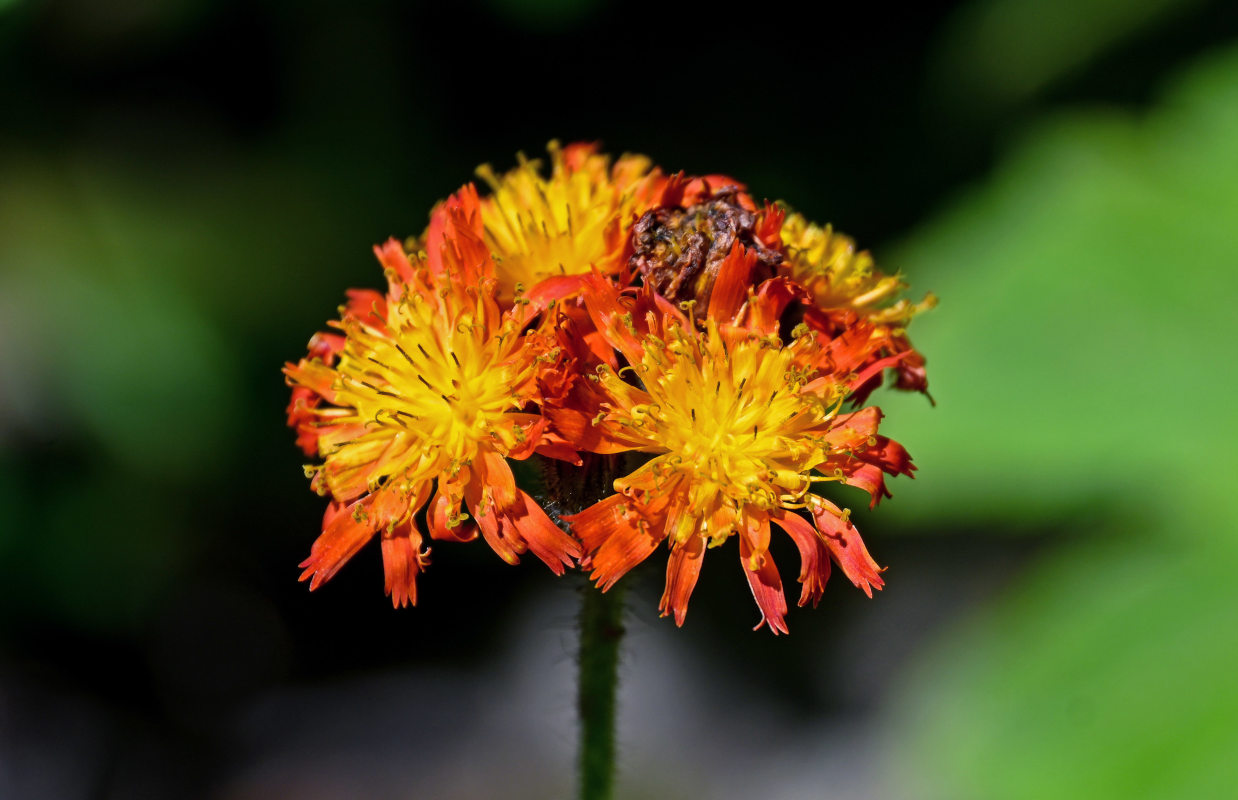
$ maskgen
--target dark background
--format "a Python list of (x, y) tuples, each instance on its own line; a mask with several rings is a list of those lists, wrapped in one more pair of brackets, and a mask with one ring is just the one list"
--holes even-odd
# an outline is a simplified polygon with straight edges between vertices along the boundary
[[(624, 666), (621, 797), (1151, 797), (1183, 797), (1230, 781), (1238, 715), (1229, 567), (1234, 565), (1232, 357), (1238, 188), (1238, 13), (1231, 2), (975, 0), (971, 3), (752, 5), (495, 0), (457, 3), (2, 0), (0, 12), (0, 797), (547, 797), (572, 785), (572, 617), (580, 576), (554, 580), (533, 560), (508, 568), (483, 546), (438, 546), (415, 609), (394, 611), (382, 593), (378, 548), (368, 548), (314, 596), (295, 580), (322, 516), (283, 418), (282, 362), (297, 359), (350, 287), (380, 284), (370, 244), (421, 232), (429, 209), (488, 161), (501, 170), (555, 138), (647, 154), (668, 170), (726, 173), (852, 235), (942, 305), (913, 326), (937, 400), (876, 397), (922, 469), (882, 510), (856, 514), (890, 585), (871, 602), (836, 576), (819, 610), (792, 612), (790, 638), (748, 632), (758, 615), (730, 556), (712, 553), (683, 630), (655, 617), (662, 570), (654, 558), (628, 579), (631, 626)], [(788, 579), (797, 567), (785, 541), (774, 549)]]

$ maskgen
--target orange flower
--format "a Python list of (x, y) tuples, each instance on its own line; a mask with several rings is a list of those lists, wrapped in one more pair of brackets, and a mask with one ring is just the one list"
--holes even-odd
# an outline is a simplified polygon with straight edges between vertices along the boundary
[[(752, 290), (748, 279), (759, 255), (736, 242), (719, 267), (705, 318), (697, 323), (693, 300), (683, 303), (687, 317), (648, 287), (623, 294), (601, 276), (592, 276), (582, 297), (595, 330), (627, 361), (620, 369), (602, 359), (588, 380), (574, 382), (565, 397), (545, 411), (581, 448), (601, 452), (638, 451), (653, 455), (642, 467), (615, 482), (616, 494), (567, 519), (585, 547), (592, 578), (605, 591), (665, 540), (671, 549), (660, 610), (682, 624), (706, 551), (737, 535), (742, 568), (766, 625), (775, 633), (786, 632), (786, 604), (780, 577), (768, 550), (771, 521), (791, 535), (801, 555), (801, 605), (819, 600), (833, 560), (866, 594), (883, 586), (880, 571), (845, 512), (813, 491), (814, 483), (837, 481), (865, 489), (876, 503), (885, 492), (884, 474), (912, 474), (911, 462), (902, 446), (876, 433), (881, 414), (875, 407), (841, 414), (842, 403), (871, 374), (855, 371), (866, 351), (844, 337), (831, 340), (802, 325), (788, 343), (779, 337), (779, 317), (795, 292), (779, 277)], [(580, 338), (572, 321), (562, 342), (568, 348)], [(807, 510), (816, 526), (797, 514)], [(588, 358), (578, 345), (575, 358)], [(584, 418), (595, 432), (584, 433)]]
[[(912, 348), (905, 331), (906, 326), (916, 314), (934, 307), (938, 299), (930, 293), (919, 303), (897, 298), (908, 286), (898, 275), (887, 275), (877, 269), (868, 251), (856, 251), (855, 243), (850, 237), (837, 233), (828, 225), (823, 228), (807, 221), (798, 213), (787, 215), (781, 227), (781, 238), (788, 255), (780, 272), (805, 289), (811, 304), (805, 315), (805, 323), (829, 336), (836, 336), (851, 328), (857, 318), (870, 326), (870, 360), (895, 359), (896, 388), (927, 392), (927, 380), (923, 356)], [(859, 402), (881, 384), (878, 374), (857, 390), (856, 397)]]
[(612, 165), (608, 156), (598, 153), (596, 144), (578, 143), (562, 148), (554, 141), (549, 144), (550, 175), (543, 178), (540, 162), (519, 156), (519, 166), (500, 176), (488, 164), (477, 168), (478, 175), (490, 186), (491, 194), (484, 197), (469, 183), (435, 211), (424, 238), (432, 260), (446, 210), (459, 207), (472, 216), (474, 228), (494, 258), (499, 304), (508, 306), (522, 287), (527, 289), (525, 296), (536, 301), (562, 298), (579, 290), (579, 279), (595, 269), (609, 274), (619, 270), (631, 223), (660, 196), (666, 180), (645, 156), (623, 155)]
[(320, 535), (302, 566), (312, 590), (324, 582), (375, 535), (380, 535), (387, 591), (395, 607), (416, 602), (416, 577), (429, 563), (414, 515), (429, 503), (425, 518), (432, 539), (468, 541), (480, 534), (504, 560), (516, 564), (518, 554), (530, 550), (559, 575), (581, 555), (578, 544), (554, 525), (530, 495), (517, 488), (506, 458), (523, 459), (538, 450), (569, 459), (575, 454), (548, 431), (545, 418), (525, 410), (538, 400), (535, 372), (539, 358), (553, 358), (549, 343), (537, 334), (521, 332), (541, 308), (517, 295), (512, 308), (503, 312), (497, 303), (494, 264), (465, 210), (457, 207), (444, 214), (432, 260), (410, 259), (393, 239), (374, 249), (390, 281), (388, 294), (353, 290), (336, 326), (342, 334), (318, 334), (310, 343), (310, 356), (284, 369), (294, 393), (288, 416), (306, 453), (320, 455), (322, 465), (307, 467), (314, 489), (331, 498)]

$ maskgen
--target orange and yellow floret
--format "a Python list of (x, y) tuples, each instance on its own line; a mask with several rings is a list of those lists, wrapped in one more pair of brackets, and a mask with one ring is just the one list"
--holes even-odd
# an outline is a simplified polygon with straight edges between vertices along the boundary
[[(805, 315), (805, 323), (828, 335), (839, 335), (860, 320), (871, 327), (870, 334), (874, 341), (873, 353), (888, 357), (898, 356), (895, 366), (897, 388), (927, 392), (927, 380), (923, 357), (913, 349), (906, 335), (906, 326), (914, 316), (935, 306), (938, 299), (930, 293), (918, 304), (899, 296), (908, 286), (898, 275), (886, 275), (878, 269), (868, 251), (858, 251), (852, 238), (836, 232), (828, 225), (822, 227), (808, 221), (799, 213), (789, 213), (781, 225), (781, 239), (787, 255), (780, 272), (805, 290), (809, 301)], [(861, 400), (880, 384), (879, 374), (857, 390), (856, 394)]]
[[(492, 191), (483, 197), (469, 184), (447, 202), (475, 211), (475, 228), (494, 258), (499, 301), (510, 304), (518, 287), (526, 287), (530, 298), (556, 299), (578, 291), (580, 278), (596, 270), (611, 274), (618, 271), (630, 224), (657, 199), (666, 181), (645, 156), (623, 155), (612, 165), (609, 157), (598, 152), (595, 144), (576, 143), (563, 148), (553, 141), (549, 147), (549, 175), (543, 175), (541, 162), (520, 156), (517, 167), (500, 176), (487, 164), (476, 171)], [(432, 237), (437, 220), (433, 220), (426, 237)]]
[[(910, 459), (899, 445), (875, 434), (881, 414), (874, 408), (844, 414), (841, 407), (863, 376), (852, 371), (862, 353), (833, 352), (819, 334), (802, 326), (789, 344), (781, 341), (769, 306), (779, 301), (750, 292), (744, 320), (707, 319), (697, 326), (688, 302), (688, 319), (648, 290), (624, 297), (608, 283), (595, 277), (583, 297), (594, 325), (629, 364), (619, 371), (601, 362), (588, 382), (575, 388), (576, 406), (597, 411), (592, 423), (608, 431), (592, 449), (607, 452), (634, 450), (654, 455), (642, 467), (615, 482), (616, 494), (568, 519), (587, 551), (593, 579), (605, 590), (667, 540), (671, 550), (660, 610), (682, 623), (707, 550), (737, 536), (741, 565), (765, 623), (775, 632), (786, 632), (786, 603), (779, 574), (769, 553), (771, 521), (791, 535), (801, 555), (801, 605), (819, 600), (833, 560), (866, 593), (884, 585), (878, 568), (846, 513), (813, 491), (814, 484), (835, 481), (857, 485), (872, 493), (874, 504), (884, 491), (883, 474), (911, 474)], [(838, 366), (832, 373), (819, 366), (830, 359)], [(807, 510), (816, 527), (797, 514)]]
[(375, 250), (390, 279), (388, 294), (354, 291), (336, 327), (342, 334), (321, 334), (311, 342), (311, 356), (284, 369), (295, 392), (289, 414), (307, 454), (320, 456), (322, 464), (308, 467), (314, 489), (331, 498), (321, 534), (302, 566), (312, 589), (325, 581), (375, 535), (380, 537), (387, 590), (396, 606), (416, 602), (416, 578), (429, 562), (414, 516), (429, 502), (425, 517), (431, 539), (467, 541), (480, 534), (502, 559), (515, 564), (518, 554), (530, 550), (559, 575), (581, 555), (579, 545), (553, 523), (527, 493), (517, 487), (506, 458), (525, 459), (537, 449), (556, 447), (542, 417), (524, 410), (538, 401), (535, 377), (539, 358), (547, 358), (547, 343), (522, 329), (537, 310), (521, 299), (505, 311), (497, 303), (493, 265), (484, 246), (469, 231), (469, 221), (461, 214), (448, 221), (449, 233), (426, 261), (409, 257), (393, 239)]

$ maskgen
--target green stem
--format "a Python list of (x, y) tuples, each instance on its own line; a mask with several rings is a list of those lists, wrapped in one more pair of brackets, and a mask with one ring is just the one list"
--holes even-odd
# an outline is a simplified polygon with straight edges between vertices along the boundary
[(615, 769), (615, 720), (618, 654), (624, 629), (622, 623), (623, 604), (621, 587), (615, 587), (605, 594), (591, 586), (584, 587), (580, 621), (579, 680), (578, 700), (581, 730), (580, 771), (580, 800), (611, 800), (613, 793), (613, 780)]
[[(622, 619), (623, 605), (621, 587), (615, 587), (605, 594), (591, 586), (583, 587), (580, 627), (578, 703), (581, 735), (580, 754), (580, 800), (608, 800), (612, 799), (615, 768), (615, 715), (618, 655), (623, 632)], [(584, 453), (581, 466), (536, 456), (544, 486), (540, 496), (554, 520), (566, 529), (561, 516), (576, 513), (614, 492), (613, 482), (631, 466), (626, 454), (602, 455)]]

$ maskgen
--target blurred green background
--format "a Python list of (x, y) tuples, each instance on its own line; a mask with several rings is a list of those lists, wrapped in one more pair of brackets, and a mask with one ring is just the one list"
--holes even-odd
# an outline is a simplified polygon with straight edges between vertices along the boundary
[[(380, 284), (371, 243), (421, 232), (428, 209), (487, 161), (501, 167), (555, 139), (601, 139), (611, 152), (645, 152), (668, 169), (727, 173), (857, 237), (886, 266), (943, 301), (912, 326), (938, 405), (884, 391), (875, 398), (921, 470), (876, 512), (855, 512), (889, 585), (871, 602), (836, 577), (818, 610), (792, 612), (790, 638), (748, 632), (756, 617), (739, 571), (720, 554), (705, 572), (684, 630), (655, 618), (661, 568), (650, 563), (633, 575), (622, 713), (620, 797), (923, 798), (1182, 798), (1231, 796), (1238, 781), (1238, 417), (1233, 410), (1238, 310), (1238, 6), (1219, 0), (971, 0), (900, 11), (862, 6), (647, 5), (606, 0), (489, 0), (459, 4), (9, 0), (0, 3), (0, 751), (0, 797), (549, 797), (572, 786), (572, 610), (580, 579), (554, 581), (532, 562), (510, 569), (482, 547), (437, 547), (418, 609), (395, 612), (382, 594), (378, 552), (366, 551), (312, 598), (294, 579), (322, 515), (283, 420), (282, 362), (298, 357), (350, 287)], [(775, 546), (784, 574), (794, 570), (794, 548)]]

